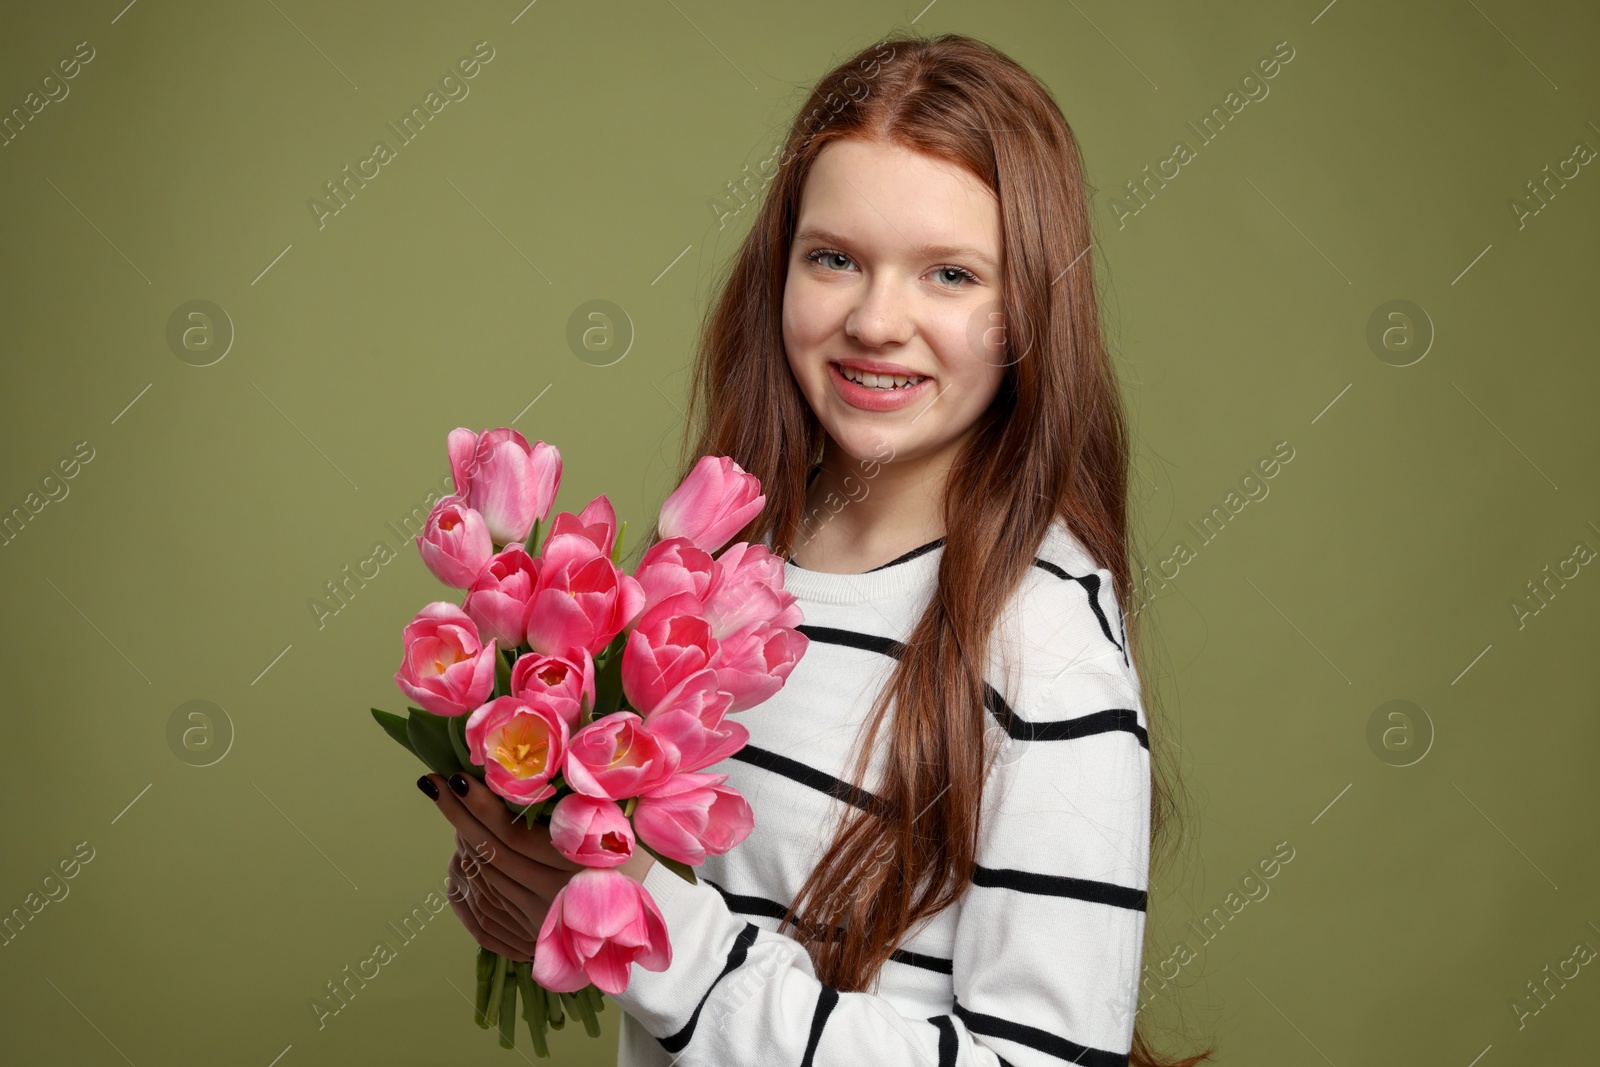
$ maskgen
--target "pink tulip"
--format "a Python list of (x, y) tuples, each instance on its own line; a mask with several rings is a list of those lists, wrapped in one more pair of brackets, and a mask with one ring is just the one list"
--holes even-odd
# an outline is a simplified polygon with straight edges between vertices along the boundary
[(693, 594), (685, 592), (671, 595), (640, 616), (629, 635), (624, 648), (621, 672), (624, 692), (630, 705), (646, 716), (662, 707), (669, 696), (688, 678), (710, 665), (718, 646)]
[(493, 637), (501, 648), (515, 649), (524, 640), (537, 572), (533, 559), (520, 543), (514, 543), (491, 558), (472, 584), (463, 604), (464, 609), (473, 619), (484, 636)]
[(495, 680), (495, 643), (482, 644), (472, 619), (458, 606), (442, 601), (428, 604), (403, 630), (403, 663), (394, 677), (398, 687), (424, 710), (443, 716), (461, 716), (478, 707), (492, 691)]
[(428, 569), (442, 582), (455, 588), (469, 589), (492, 556), (494, 551), (489, 530), (480, 514), (468, 506), (460, 496), (450, 494), (435, 504), (426, 522), (424, 532), (416, 540), (420, 555)]
[(510, 686), (511, 694), (528, 697), (542, 695), (548, 704), (557, 710), (566, 722), (570, 731), (576, 731), (585, 704), (592, 709), (596, 698), (593, 659), (586, 650), (579, 647), (571, 657), (531, 653), (520, 656), (512, 668)]
[(587, 867), (614, 867), (624, 862), (633, 854), (635, 843), (634, 833), (628, 819), (614, 801), (570, 793), (557, 802), (551, 814), (549, 830), (552, 843), (567, 859)]
[(597, 656), (637, 613), (645, 595), (635, 578), (620, 572), (589, 537), (574, 533), (559, 533), (546, 541), (536, 562), (538, 575), (525, 638), (530, 648), (541, 653), (566, 654), (578, 646)]
[(634, 574), (645, 593), (645, 600), (640, 613), (648, 613), (650, 609), (668, 597), (681, 592), (691, 593), (699, 603), (703, 601), (716, 582), (716, 562), (710, 553), (696, 547), (687, 537), (675, 537), (658, 541), (646, 551)]
[(746, 799), (733, 789), (724, 786), (727, 774), (675, 774), (663, 784), (639, 798), (633, 814), (635, 831), (649, 847), (664, 856), (694, 866), (702, 864), (708, 854), (723, 854), (745, 839), (753, 829), (753, 813)]
[(503, 696), (486, 703), (473, 712), (465, 725), (465, 735), (472, 762), (485, 767), (487, 784), (497, 794), (518, 804), (530, 805), (547, 799), (557, 791), (551, 780), (561, 769), (567, 751), (568, 731), (563, 717), (543, 699)]
[(671, 964), (672, 952), (664, 918), (646, 890), (635, 880), (615, 870), (592, 868), (577, 872), (556, 894), (541, 926), (535, 946), (532, 979), (546, 990), (572, 993), (592, 983), (613, 997), (627, 988), (633, 962), (650, 971), (665, 971)]
[(617, 527), (617, 521), (614, 509), (608, 498), (603, 494), (593, 499), (576, 517), (568, 512), (559, 513), (553, 521), (549, 531), (551, 536), (561, 533), (575, 533), (589, 538), (597, 547), (601, 553), (609, 557), (613, 550)]
[(748, 743), (749, 733), (743, 725), (725, 718), (732, 699), (729, 693), (719, 690), (716, 672), (708, 669), (693, 676), (658, 710), (651, 713), (645, 720), (645, 728), (651, 735), (676, 754), (675, 764), (679, 772), (697, 771), (732, 755)]
[(448, 435), (448, 449), (456, 493), (483, 516), (494, 541), (502, 545), (525, 540), (535, 520), (545, 518), (557, 494), (561, 473), (560, 452), (542, 441), (531, 447), (520, 432), (505, 427), (476, 434), (465, 428), (457, 428)]
[(715, 553), (762, 510), (766, 500), (758, 479), (746, 472), (729, 457), (708, 455), (700, 458), (689, 474), (664, 502), (658, 521), (658, 533), (663, 539), (682, 535), (704, 551)]
[(710, 665), (718, 672), (719, 687), (730, 693), (733, 699), (729, 712), (738, 712), (757, 705), (768, 699), (780, 689), (809, 644), (809, 639), (797, 630), (784, 627), (754, 627), (718, 643)]
[(705, 600), (704, 611), (714, 637), (721, 641), (747, 630), (774, 626), (791, 628), (803, 622), (803, 614), (796, 603), (796, 597), (782, 587), (782, 562), (763, 546), (742, 542), (728, 548), (717, 562), (716, 579)]
[(573, 735), (567, 750), (564, 771), (565, 779), (577, 792), (593, 797), (615, 801), (638, 795), (671, 775), (675, 768), (675, 752), (665, 747), (644, 728), (642, 718), (630, 712), (620, 711), (599, 718)]

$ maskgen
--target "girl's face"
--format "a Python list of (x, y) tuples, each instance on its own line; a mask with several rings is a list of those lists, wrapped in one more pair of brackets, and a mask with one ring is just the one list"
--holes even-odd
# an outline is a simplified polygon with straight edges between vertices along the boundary
[(834, 445), (858, 461), (949, 461), (997, 393), (1004, 374), (1004, 335), (1001, 327), (1001, 233), (997, 200), (984, 184), (961, 168), (915, 151), (875, 141), (843, 140), (830, 143), (818, 156), (803, 186), (783, 297), (782, 338), (793, 376)]

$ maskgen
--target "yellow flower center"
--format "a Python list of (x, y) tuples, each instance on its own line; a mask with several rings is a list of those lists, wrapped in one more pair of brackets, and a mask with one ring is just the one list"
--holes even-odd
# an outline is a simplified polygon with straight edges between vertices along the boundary
[(542, 774), (545, 768), (549, 752), (548, 736), (536, 735), (529, 727), (511, 723), (499, 732), (494, 751), (494, 758), (509, 772), (520, 779)]
[(469, 658), (463, 649), (456, 647), (448, 653), (448, 658), (435, 659), (433, 666), (435, 673), (441, 675), (450, 667)]

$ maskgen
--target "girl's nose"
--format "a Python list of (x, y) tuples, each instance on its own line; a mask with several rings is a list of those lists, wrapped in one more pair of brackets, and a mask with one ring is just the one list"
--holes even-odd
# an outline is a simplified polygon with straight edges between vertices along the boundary
[(900, 292), (892, 278), (880, 277), (872, 281), (865, 289), (859, 303), (848, 314), (845, 324), (846, 333), (866, 347), (873, 348), (905, 344), (914, 332), (914, 326), (905, 295)]

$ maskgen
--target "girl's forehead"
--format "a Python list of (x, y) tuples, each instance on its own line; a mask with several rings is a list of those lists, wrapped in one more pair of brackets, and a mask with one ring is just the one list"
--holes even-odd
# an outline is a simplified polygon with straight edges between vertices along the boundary
[(921, 248), (958, 247), (980, 249), (991, 260), (999, 255), (1000, 220), (998, 200), (980, 179), (948, 161), (897, 146), (841, 140), (826, 147), (815, 162), (802, 186), (795, 238), (816, 237), (888, 242)]
[(886, 187), (904, 185), (932, 186), (948, 190), (950, 195), (962, 195), (993, 199), (993, 193), (984, 182), (965, 168), (949, 160), (893, 142), (847, 138), (831, 142), (822, 149), (810, 168), (803, 187), (836, 186), (847, 183), (858, 185), (864, 180)]

